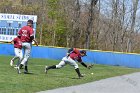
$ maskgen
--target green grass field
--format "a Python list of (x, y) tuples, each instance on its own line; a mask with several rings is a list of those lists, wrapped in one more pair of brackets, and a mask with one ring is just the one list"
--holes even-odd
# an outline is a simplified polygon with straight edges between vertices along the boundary
[[(95, 81), (106, 78), (117, 76), (140, 71), (140, 69), (129, 68), (112, 66), (99, 65), (95, 65), (94, 68), (93, 68), (89, 70), (83, 67), (79, 63), (79, 65), (81, 72), (81, 73), (86, 74), (84, 78), (80, 79), (76, 79), (77, 77), (77, 75), (75, 71), (72, 67), (68, 65), (61, 69), (57, 70), (50, 70), (47, 75), (44, 73), (44, 69), (45, 65), (53, 65), (58, 63), (60, 61), (56, 60), (38, 59), (30, 59), (29, 62), (29, 71), (33, 73), (34, 74), (17, 74), (17, 71), (12, 67), (10, 67), (9, 63), (11, 58), (13, 57), (9, 56), (0, 56), (0, 93), (34, 93), (40, 91), (52, 89), (60, 87), (63, 87), (76, 85), (89, 82)], [(93, 75), (89, 74), (91, 73), (95, 73)]]

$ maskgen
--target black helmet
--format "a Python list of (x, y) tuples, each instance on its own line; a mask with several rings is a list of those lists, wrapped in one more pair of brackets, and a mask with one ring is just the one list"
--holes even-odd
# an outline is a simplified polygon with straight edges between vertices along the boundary
[(85, 54), (85, 57), (86, 55), (87, 57), (86, 52), (85, 50), (81, 50), (80, 53)]
[(27, 22), (31, 23), (32, 24), (33, 24), (33, 20), (28, 20)]

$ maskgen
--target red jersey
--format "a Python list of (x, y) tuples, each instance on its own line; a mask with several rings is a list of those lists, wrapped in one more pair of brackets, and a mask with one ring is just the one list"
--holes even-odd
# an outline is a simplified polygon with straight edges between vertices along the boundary
[(29, 38), (32, 36), (34, 36), (34, 32), (32, 27), (28, 26), (23, 26), (25, 27), (22, 27), (18, 33), (19, 36), (21, 36), (21, 41), (24, 42), (31, 42), (33, 41)]
[(17, 37), (13, 39), (14, 44), (14, 48), (18, 48), (21, 49), (22, 47), (22, 42), (20, 38)]
[(80, 54), (80, 51), (78, 49), (74, 48), (73, 49), (72, 53)]
[(77, 62), (82, 62), (81, 55), (80, 56), (80, 51), (75, 48), (74, 48), (73, 52), (69, 55), (71, 59), (72, 58), (74, 60), (79, 61)]

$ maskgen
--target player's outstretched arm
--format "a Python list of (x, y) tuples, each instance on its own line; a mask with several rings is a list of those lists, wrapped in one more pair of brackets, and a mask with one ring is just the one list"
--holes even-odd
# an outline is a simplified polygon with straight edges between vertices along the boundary
[(88, 65), (83, 62), (80, 63), (85, 67), (89, 69), (93, 67), (93, 65)]
[(83, 62), (81, 62), (82, 65), (87, 68), (88, 66)]

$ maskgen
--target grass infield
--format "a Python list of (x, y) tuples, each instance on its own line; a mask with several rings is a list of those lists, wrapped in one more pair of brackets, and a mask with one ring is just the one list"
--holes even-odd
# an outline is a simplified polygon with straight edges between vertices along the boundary
[(59, 61), (57, 60), (39, 59), (30, 59), (29, 62), (29, 72), (33, 73), (31, 74), (17, 74), (17, 72), (14, 68), (9, 65), (12, 56), (0, 56), (0, 93), (34, 93), (39, 91), (48, 90), (61, 87), (71, 86), (85, 83), (99, 80), (111, 77), (118, 76), (135, 72), (139, 72), (140, 70), (140, 69), (129, 68), (123, 67), (112, 66), (100, 65), (96, 65), (91, 69), (89, 70), (85, 68), (81, 65), (79, 63), (80, 70), (82, 74), (85, 74), (84, 78), (80, 79), (77, 79), (77, 75), (73, 67), (72, 67), (68, 65), (61, 69), (57, 70), (50, 70), (47, 75), (44, 73), (44, 69), (45, 65), (53, 65), (59, 63)]

